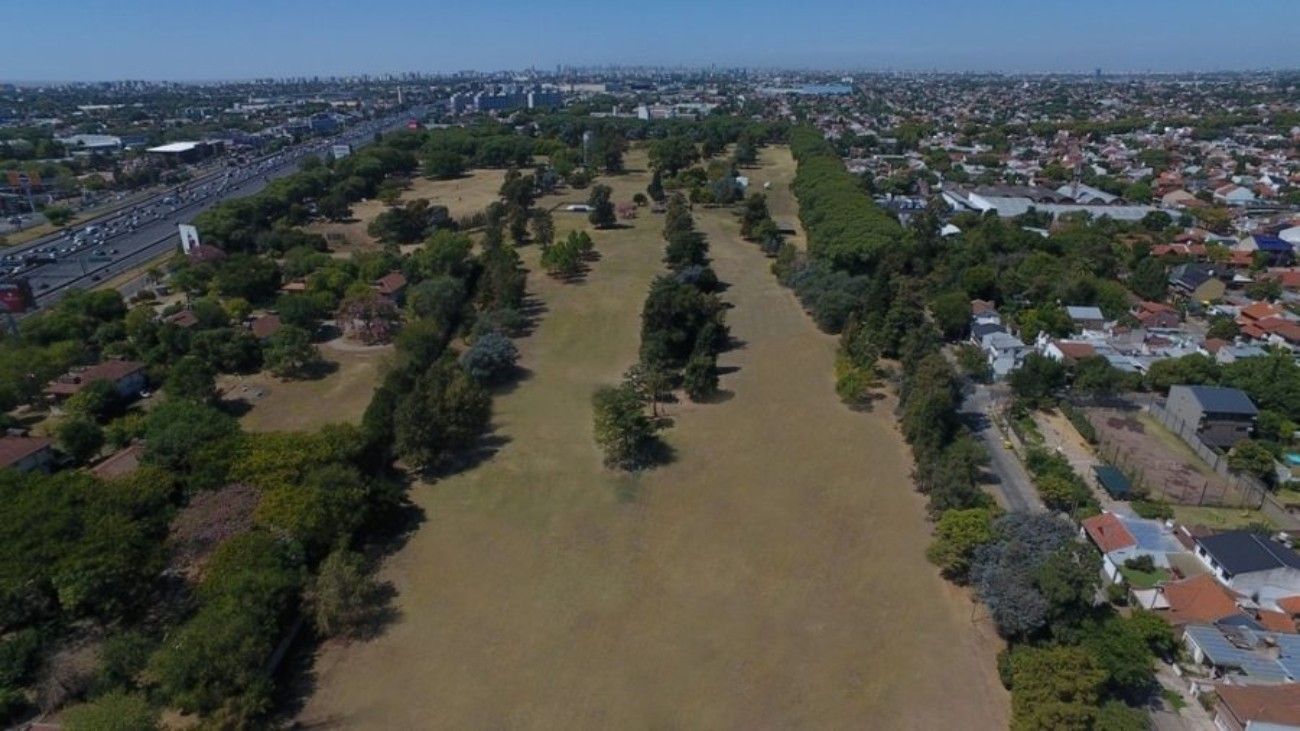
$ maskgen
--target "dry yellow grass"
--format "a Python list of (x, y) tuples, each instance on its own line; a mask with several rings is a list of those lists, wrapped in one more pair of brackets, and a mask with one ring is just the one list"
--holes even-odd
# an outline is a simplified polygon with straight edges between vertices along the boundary
[[(417, 177), (402, 194), (401, 201), (428, 200), (431, 204), (447, 206), (453, 219), (484, 210), (496, 197), (505, 174), (505, 170), (475, 170), (458, 179), (445, 181), (432, 181)], [(350, 254), (353, 250), (377, 247), (377, 241), (367, 233), (367, 226), (387, 207), (376, 198), (352, 204), (352, 220), (345, 222), (316, 222), (305, 227), (307, 231), (325, 235), (335, 253)]]
[(245, 402), (249, 408), (239, 419), (243, 428), (252, 432), (313, 430), (327, 423), (359, 423), (377, 385), (383, 361), (390, 351), (390, 347), (348, 350), (338, 350), (323, 344), (321, 351), (324, 358), (336, 366), (336, 370), (321, 378), (313, 380), (280, 380), (266, 372), (245, 376), (220, 376), (218, 386), (228, 400)]
[[(504, 446), (476, 468), (413, 490), (427, 521), (381, 571), (397, 588), (398, 619), (373, 641), (323, 647), (315, 661), (316, 688), (298, 720), (308, 728), (1004, 728), (1008, 703), (993, 666), (996, 642), (986, 624), (972, 623), (969, 599), (941, 580), (922, 555), (928, 540), (921, 499), (909, 483), (910, 462), (886, 404), (867, 414), (849, 411), (836, 400), (831, 377), (835, 340), (818, 332), (791, 295), (775, 283), (760, 252), (735, 237), (736, 224), (726, 210), (699, 212), (727, 290), (733, 334), (745, 345), (723, 356), (725, 398), (715, 404), (669, 406), (677, 426), (667, 434), (678, 461), (635, 478), (604, 470), (592, 439), (589, 397), (599, 385), (615, 382), (637, 355), (641, 301), (651, 279), (661, 270), (661, 217), (644, 214), (628, 229), (596, 234), (601, 258), (583, 283), (563, 285), (533, 271), (529, 289), (548, 309), (533, 335), (521, 341), (522, 364), (533, 374), (495, 401), (494, 427)], [(647, 175), (634, 173), (611, 179), (618, 201), (644, 187)]]

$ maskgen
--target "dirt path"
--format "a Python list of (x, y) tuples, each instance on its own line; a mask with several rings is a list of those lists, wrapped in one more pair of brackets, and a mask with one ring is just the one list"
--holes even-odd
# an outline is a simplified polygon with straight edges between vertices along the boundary
[(927, 538), (921, 501), (909, 486), (910, 465), (886, 404), (873, 414), (854, 414), (837, 403), (831, 381), (834, 340), (817, 332), (787, 291), (778, 288), (758, 250), (724, 235), (736, 226), (720, 212), (702, 214), (727, 291), (734, 334), (746, 344), (722, 358), (729, 397), (716, 404), (670, 406), (678, 425), (668, 434), (679, 461), (638, 478), (617, 477), (602, 469), (591, 439), (589, 395), (598, 384), (615, 381), (637, 353), (639, 307), (662, 252), (661, 217), (643, 217), (633, 229), (598, 236), (602, 258), (585, 284), (566, 287), (534, 275), (529, 284), (549, 310), (535, 333), (521, 343), (524, 365), (534, 374), (496, 402), (496, 431), (506, 442), (494, 457), (474, 469), (414, 492), (428, 520), (382, 571), (398, 590), (399, 617), (378, 640), (322, 650), (316, 664), (316, 691), (299, 719), (309, 728), (1005, 728), (1008, 702), (997, 680), (988, 625), (971, 625), (969, 601), (942, 581), (922, 557)]

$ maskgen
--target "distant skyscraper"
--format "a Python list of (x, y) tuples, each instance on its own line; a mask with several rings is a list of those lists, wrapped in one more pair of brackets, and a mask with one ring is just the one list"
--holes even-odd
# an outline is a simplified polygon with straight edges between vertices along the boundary
[(1099, 80), (1102, 76), (1102, 70), (1100, 67), (1096, 68), (1094, 72), (1094, 77)]

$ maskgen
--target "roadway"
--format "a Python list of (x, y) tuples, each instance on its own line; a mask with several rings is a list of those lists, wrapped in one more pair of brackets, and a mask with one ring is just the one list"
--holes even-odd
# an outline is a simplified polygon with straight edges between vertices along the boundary
[[(51, 304), (72, 290), (92, 287), (102, 280), (140, 265), (179, 247), (177, 224), (191, 222), (196, 215), (225, 200), (257, 194), (270, 181), (298, 171), (300, 161), (310, 155), (323, 155), (333, 144), (363, 145), (377, 133), (402, 127), (410, 117), (422, 117), (427, 110), (417, 109), (384, 119), (364, 122), (330, 138), (317, 139), (253, 160), (241, 167), (231, 167), (210, 172), (180, 186), (161, 192), (136, 204), (90, 220), (81, 221), (60, 232), (3, 251), (0, 264), (6, 277), (27, 278), (36, 297), (37, 309)], [(34, 256), (45, 260), (23, 266), (19, 272), (11, 271)], [(83, 233), (80, 247), (73, 243), (76, 234)]]
[(984, 384), (967, 385), (964, 399), (960, 409), (960, 416), (977, 438), (981, 440), (989, 457), (989, 468), (995, 479), (994, 486), (1000, 496), (1003, 507), (1009, 511), (1018, 512), (1044, 512), (1045, 510), (1031, 479), (1018, 456), (1008, 445), (1003, 435), (994, 422), (994, 402), (998, 396), (993, 390), (1000, 387)]

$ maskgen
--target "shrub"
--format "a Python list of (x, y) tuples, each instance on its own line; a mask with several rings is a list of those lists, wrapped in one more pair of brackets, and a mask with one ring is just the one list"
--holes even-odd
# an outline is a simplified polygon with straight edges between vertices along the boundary
[(506, 378), (514, 371), (518, 358), (518, 350), (512, 341), (500, 331), (490, 331), (477, 338), (474, 342), (459, 358), (459, 364), (473, 378), (481, 383), (488, 384), (498, 383)]

